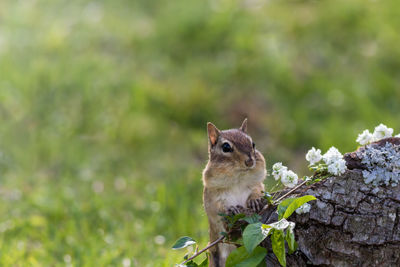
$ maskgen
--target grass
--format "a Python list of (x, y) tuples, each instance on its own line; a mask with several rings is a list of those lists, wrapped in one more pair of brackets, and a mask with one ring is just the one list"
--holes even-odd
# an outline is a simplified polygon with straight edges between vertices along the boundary
[(398, 99), (400, 95), (398, 73), (400, 62), (399, 36), (397, 32), (400, 22), (394, 11), (398, 9), (398, 1), (372, 2), (358, 1), (271, 1), (261, 6), (249, 1), (102, 1), (5, 1), (0, 2), (0, 204), (0, 266), (122, 266), (170, 266), (180, 261), (185, 252), (172, 251), (170, 247), (179, 236), (188, 235), (197, 239), (202, 247), (207, 243), (207, 221), (201, 205), (201, 171), (207, 160), (206, 121), (212, 121), (220, 128), (238, 127), (245, 116), (249, 117), (249, 129), (258, 147), (266, 155), (268, 168), (276, 161), (282, 161), (300, 173), (305, 173), (304, 153), (312, 146), (326, 149), (335, 144), (342, 152), (354, 150), (357, 134), (382, 122), (395, 129), (396, 135), (400, 130)]

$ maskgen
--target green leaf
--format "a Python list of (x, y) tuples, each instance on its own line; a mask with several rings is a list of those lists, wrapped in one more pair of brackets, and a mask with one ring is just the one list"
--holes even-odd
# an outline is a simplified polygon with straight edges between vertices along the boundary
[(208, 257), (206, 257), (204, 261), (199, 264), (198, 267), (207, 267), (208, 265)]
[(248, 252), (251, 253), (255, 247), (259, 245), (267, 236), (269, 231), (270, 226), (266, 225), (262, 225), (264, 224), (260, 223), (249, 224), (245, 229), (242, 236), (244, 245)]
[(196, 244), (196, 241), (190, 237), (186, 236), (179, 238), (175, 243), (172, 248), (173, 249), (175, 250), (184, 248), (191, 245)]
[(317, 199), (313, 196), (311, 195), (307, 195), (299, 198), (295, 198), (293, 202), (292, 200), (291, 202), (285, 211), (283, 215), (283, 218), (287, 218), (298, 208), (304, 204), (308, 202)]
[(292, 225), (290, 225), (287, 230), (286, 233), (285, 237), (285, 241), (287, 242), (289, 250), (289, 254), (291, 254), (296, 251), (298, 246), (296, 240), (295, 242), (295, 238)]
[(273, 198), (271, 194), (268, 192), (264, 192), (264, 197), (263, 195), (264, 199), (266, 199), (267, 200), (270, 205), (273, 201)]
[(246, 247), (240, 247), (231, 252), (227, 259), (226, 263), (226, 267), (256, 267), (265, 257), (267, 253), (266, 249), (259, 246), (257, 247), (256, 247), (252, 253), (248, 253), (248, 251), (244, 248)]
[(238, 220), (239, 220), (243, 218), (247, 216), (246, 215), (242, 213), (238, 213), (240, 214), (231, 215), (221, 214), (218, 215), (223, 216), (223, 217), (227, 224), (228, 229), (229, 228), (232, 228)]
[(273, 229), (271, 238), (272, 248), (272, 249), (274, 253), (281, 265), (285, 267), (287, 265), (286, 264), (285, 244), (283, 230), (281, 230)]
[(234, 224), (236, 222), (240, 219), (244, 218), (246, 215), (241, 213), (239, 214), (234, 215), (231, 222)]
[(188, 267), (198, 267), (198, 264), (193, 261), (190, 261), (186, 263), (185, 266)]
[(296, 198), (288, 198), (284, 200), (278, 205), (277, 209), (278, 215), (278, 220), (281, 220), (283, 217), (283, 215), (288, 207)]
[(243, 218), (243, 220), (249, 223), (250, 224), (251, 224), (255, 223), (260, 222), (261, 218), (261, 216), (257, 214), (253, 214), (253, 215)]

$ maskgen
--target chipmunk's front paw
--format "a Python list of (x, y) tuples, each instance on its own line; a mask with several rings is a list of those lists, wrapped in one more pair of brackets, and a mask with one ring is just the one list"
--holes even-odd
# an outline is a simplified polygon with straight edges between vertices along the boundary
[(242, 206), (239, 205), (235, 206), (230, 206), (226, 211), (227, 214), (230, 215), (235, 215), (243, 213), (245, 213), (245, 208)]
[(247, 201), (247, 207), (252, 210), (252, 211), (256, 213), (260, 212), (265, 205), (266, 203), (265, 199), (261, 198), (257, 198), (259, 199), (251, 199)]

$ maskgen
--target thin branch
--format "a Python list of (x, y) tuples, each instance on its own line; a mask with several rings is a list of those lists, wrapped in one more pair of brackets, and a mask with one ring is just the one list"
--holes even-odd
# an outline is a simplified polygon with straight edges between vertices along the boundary
[(285, 194), (280, 197), (275, 201), (273, 202), (276, 203), (280, 201), (286, 197), (288, 196), (299, 188), (307, 182), (307, 180), (304, 180), (303, 182), (292, 189)]
[[(283, 195), (273, 202), (273, 204), (275, 204), (291, 194), (306, 183), (308, 181), (304, 180), (303, 182), (292, 189)], [(263, 208), (259, 213), (259, 214), (263, 214), (265, 210), (266, 211), (267, 210), (270, 205), (271, 204), (268, 204), (263, 207)]]
[(180, 265), (184, 265), (186, 263), (190, 261), (204, 252), (210, 248), (214, 246), (220, 242), (226, 237), (224, 236), (220, 236), (219, 238), (211, 243), (206, 247), (203, 249), (199, 251), (189, 258), (180, 264)]

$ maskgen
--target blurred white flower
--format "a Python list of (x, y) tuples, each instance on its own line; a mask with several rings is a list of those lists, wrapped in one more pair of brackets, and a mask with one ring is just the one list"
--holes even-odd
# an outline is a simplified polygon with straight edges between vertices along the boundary
[(128, 258), (124, 258), (122, 261), (122, 263), (123, 267), (130, 267), (131, 265), (131, 260)]
[(289, 171), (285, 171), (282, 175), (281, 180), (282, 184), (283, 184), (287, 187), (291, 188), (297, 185), (298, 182), (298, 178), (297, 174), (290, 170)]
[(103, 192), (104, 188), (104, 183), (101, 181), (95, 181), (94, 183), (93, 181), (92, 188), (95, 193), (99, 193), (98, 194)]
[(126, 183), (125, 179), (121, 178), (117, 178), (114, 182), (114, 186), (117, 191), (123, 191), (126, 187)]
[(139, 232), (143, 230), (143, 228), (144, 224), (142, 220), (138, 219), (137, 219), (134, 224), (134, 227), (137, 232)]
[(0, 224), (0, 233), (6, 232), (6, 231), (11, 229), (14, 228), (14, 224), (11, 220), (7, 220), (1, 223)]
[(161, 235), (157, 235), (154, 239), (154, 242), (158, 245), (163, 245), (165, 243), (166, 239), (165, 237)]
[(155, 201), (154, 201), (150, 203), (150, 208), (153, 212), (157, 212), (159, 211), (161, 206), (159, 202)]
[(328, 171), (330, 174), (337, 175), (343, 174), (346, 170), (347, 169), (346, 162), (344, 159), (340, 159), (328, 165)]
[(400, 134), (398, 134), (394, 137), (396, 137), (400, 138)]
[(85, 168), (81, 170), (79, 176), (80, 174), (80, 178), (84, 181), (88, 181), (92, 179), (93, 177), (93, 173), (94, 173), (92, 169), (88, 168)]
[(91, 23), (95, 24), (100, 22), (102, 20), (103, 16), (103, 9), (101, 5), (93, 1), (88, 4), (87, 5), (83, 10), (84, 14), (84, 18), (90, 23)]
[(68, 235), (66, 238), (66, 242), (68, 245), (72, 245), (75, 241), (73, 236)]
[(311, 207), (312, 206), (308, 203), (306, 203), (304, 204), (297, 209), (296, 208), (296, 212), (297, 214), (301, 214), (308, 213), (310, 211)]
[(364, 145), (371, 143), (374, 139), (372, 134), (368, 131), (370, 130), (364, 130), (360, 135), (359, 133), (357, 140), (356, 140), (359, 144)]
[(343, 158), (342, 154), (336, 148), (332, 146), (322, 157), (325, 163), (329, 165), (330, 164), (335, 162)]
[(315, 149), (313, 146), (312, 149), (309, 150), (306, 155), (306, 160), (309, 161), (311, 165), (312, 165), (318, 162), (322, 159), (321, 152), (321, 150), (319, 149)]
[(18, 241), (17, 245), (17, 249), (19, 250), (23, 250), (25, 248), (25, 244), (24, 241)]
[(376, 127), (375, 128), (373, 135), (375, 141), (379, 140), (384, 138), (391, 137), (393, 133), (393, 129), (392, 128), (388, 128), (386, 125), (382, 124), (381, 124)]
[(283, 173), (287, 171), (287, 167), (282, 165), (282, 163), (280, 162), (276, 163), (275, 163), (272, 168), (273, 172), (272, 170), (272, 175), (273, 175), (275, 180), (277, 180), (281, 179)]
[(106, 235), (104, 239), (104, 240), (107, 244), (111, 244), (114, 243), (114, 239), (112, 235)]
[(64, 255), (63, 260), (64, 258), (64, 262), (69, 263), (70, 263), (72, 259), (70, 255), (69, 254), (65, 254), (67, 255)]

